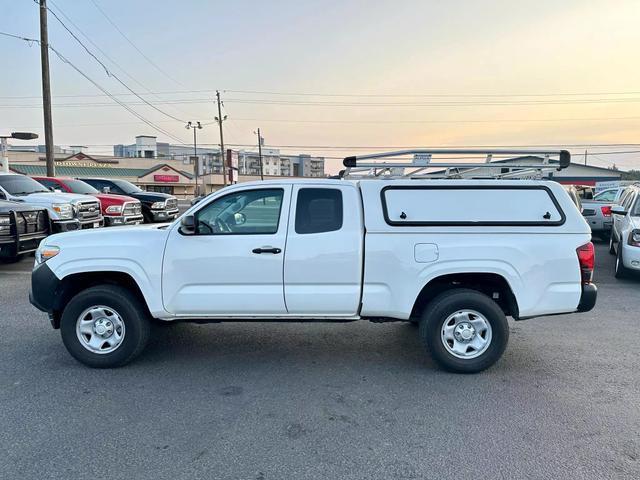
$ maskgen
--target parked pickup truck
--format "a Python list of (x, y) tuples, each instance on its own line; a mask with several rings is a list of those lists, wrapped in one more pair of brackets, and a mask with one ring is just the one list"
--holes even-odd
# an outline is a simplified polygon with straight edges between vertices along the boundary
[(53, 232), (62, 232), (97, 228), (103, 226), (103, 218), (100, 211), (100, 202), (95, 198), (90, 196), (49, 191), (46, 187), (27, 176), (9, 173), (8, 174), (0, 173), (0, 199), (11, 200), (41, 206), (47, 208), (53, 227)]
[(599, 237), (604, 240), (609, 240), (613, 223), (611, 210), (613, 205), (617, 204), (624, 187), (620, 187), (604, 190), (595, 195), (592, 200), (582, 200), (583, 210), (583, 214), (591, 228), (593, 235)]
[(80, 180), (71, 178), (49, 177), (32, 177), (50, 190), (81, 194), (90, 195), (98, 199), (101, 205), (101, 210), (104, 220), (106, 226), (138, 225), (142, 223), (143, 219), (141, 203), (132, 197), (102, 193), (90, 185)]
[(49, 235), (51, 226), (46, 208), (10, 201), (0, 201), (0, 258), (13, 260), (18, 258), (22, 255), (36, 250), (40, 241)]
[(120, 179), (81, 178), (81, 180), (91, 185), (102, 192), (132, 197), (140, 201), (142, 205), (142, 211), (145, 223), (166, 222), (172, 221), (178, 216), (179, 212), (178, 205), (176, 197), (168, 194), (156, 192), (148, 192), (127, 181)]
[[(41, 243), (32, 275), (31, 303), (49, 315), (53, 328), (60, 328), (64, 345), (77, 360), (95, 368), (124, 365), (141, 352), (149, 335), (151, 322), (191, 321), (200, 322), (241, 321), (399, 321), (419, 323), (420, 337), (438, 364), (455, 372), (478, 372), (495, 363), (506, 348), (509, 332), (506, 316), (519, 320), (540, 316), (589, 311), (595, 305), (597, 289), (592, 283), (594, 252), (589, 227), (561, 185), (552, 181), (514, 179), (424, 179), (395, 174), (403, 167), (385, 168), (383, 163), (376, 176), (359, 176), (357, 168), (342, 179), (282, 179), (233, 185), (211, 194), (170, 225), (53, 235)], [(345, 158), (348, 169), (369, 157)], [(560, 169), (568, 164), (568, 153), (561, 153)], [(382, 171), (395, 173), (385, 178)], [(531, 152), (514, 151), (523, 156)]]

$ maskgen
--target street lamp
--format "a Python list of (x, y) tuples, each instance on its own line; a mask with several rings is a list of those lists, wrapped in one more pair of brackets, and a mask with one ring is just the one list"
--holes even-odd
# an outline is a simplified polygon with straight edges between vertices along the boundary
[(185, 127), (187, 129), (193, 129), (194, 145), (195, 170), (195, 191), (197, 197), (199, 193), (198, 184), (199, 162), (197, 151), (197, 133), (196, 135), (197, 130), (203, 128), (200, 122), (198, 121), (194, 123), (188, 121)]
[(7, 142), (7, 138), (11, 138), (21, 140), (30, 140), (38, 138), (37, 134), (29, 132), (13, 132), (9, 135), (0, 135), (0, 172), (9, 173), (9, 163), (7, 149), (8, 149)]

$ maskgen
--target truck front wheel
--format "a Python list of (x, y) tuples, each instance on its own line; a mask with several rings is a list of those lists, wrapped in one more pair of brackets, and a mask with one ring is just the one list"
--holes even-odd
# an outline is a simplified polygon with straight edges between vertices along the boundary
[(64, 345), (72, 356), (85, 365), (96, 368), (107, 368), (123, 366), (131, 361), (142, 351), (148, 340), (150, 328), (148, 313), (138, 298), (126, 289), (113, 285), (99, 285), (82, 291), (73, 297), (64, 310), (61, 319), (61, 334)]
[(474, 290), (459, 288), (442, 293), (429, 303), (424, 312), (420, 324), (420, 336), (435, 362), (446, 370), (459, 373), (473, 373), (481, 371), (493, 365), (502, 355), (508, 342), (509, 332), (507, 319), (500, 307), (490, 298), (484, 294)]

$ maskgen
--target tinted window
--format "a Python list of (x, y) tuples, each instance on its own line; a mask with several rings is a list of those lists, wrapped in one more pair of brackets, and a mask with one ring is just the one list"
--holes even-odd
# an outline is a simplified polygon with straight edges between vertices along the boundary
[(63, 181), (69, 189), (74, 193), (83, 194), (95, 194), (100, 192), (97, 189), (85, 182), (80, 180), (69, 179)]
[(49, 179), (38, 179), (37, 182), (44, 186), (48, 188), (53, 188), (59, 190), (63, 190), (61, 186), (54, 181)]
[(41, 192), (48, 192), (47, 188), (42, 185), (31, 178), (21, 175), (13, 175), (0, 175), (0, 184), (9, 194), (18, 196)]
[(299, 234), (305, 234), (327, 232), (339, 230), (342, 226), (343, 222), (343, 211), (342, 192), (336, 189), (322, 188), (303, 188), (298, 191), (295, 224), (295, 231)]
[(275, 234), (278, 229), (283, 193), (283, 189), (261, 189), (238, 192), (230, 194), (216, 200), (199, 210), (196, 214), (197, 233), (205, 235), (212, 234)]

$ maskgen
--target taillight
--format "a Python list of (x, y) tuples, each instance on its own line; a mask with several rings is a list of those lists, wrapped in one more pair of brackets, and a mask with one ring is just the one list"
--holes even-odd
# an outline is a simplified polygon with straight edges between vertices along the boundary
[(612, 207), (610, 206), (601, 206), (601, 209), (603, 216), (608, 217), (612, 216), (611, 215)]
[(592, 279), (595, 261), (595, 252), (594, 247), (592, 242), (589, 242), (581, 246), (576, 249), (580, 267), (582, 283), (587, 284), (591, 283)]

